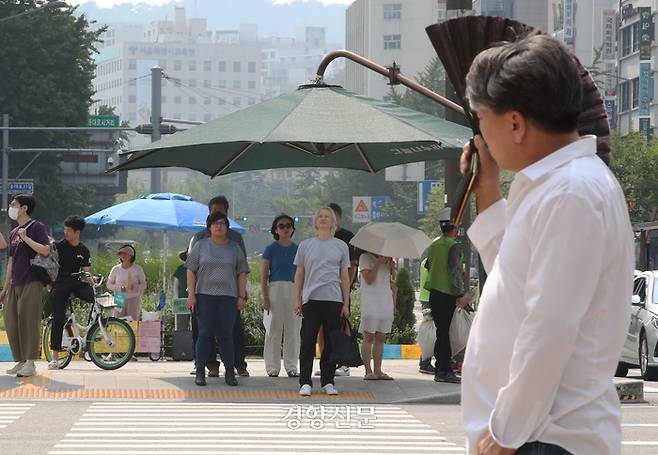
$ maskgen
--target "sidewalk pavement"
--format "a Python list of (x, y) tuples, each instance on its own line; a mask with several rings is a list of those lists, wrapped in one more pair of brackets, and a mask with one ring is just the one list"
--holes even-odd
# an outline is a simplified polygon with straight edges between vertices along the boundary
[(64, 370), (47, 371), (46, 362), (37, 362), (37, 376), (24, 378), (6, 375), (4, 371), (12, 367), (14, 363), (0, 362), (0, 399), (61, 399), (90, 400), (108, 399), (145, 400), (184, 400), (251, 401), (297, 402), (301, 399), (313, 401), (397, 404), (407, 403), (456, 404), (460, 402), (460, 385), (433, 382), (433, 376), (419, 373), (417, 360), (384, 360), (384, 371), (396, 379), (392, 381), (364, 381), (364, 367), (352, 368), (350, 377), (336, 377), (335, 384), (340, 393), (337, 397), (329, 397), (320, 392), (320, 377), (313, 377), (314, 387), (312, 397), (302, 399), (298, 394), (299, 387), (298, 378), (289, 378), (282, 369), (282, 376), (271, 378), (266, 375), (263, 359), (247, 359), (250, 377), (238, 377), (239, 387), (230, 387), (225, 384), (223, 374), (218, 378), (207, 378), (208, 384), (205, 388), (194, 385), (194, 377), (189, 374), (193, 366), (192, 362), (161, 361), (156, 363), (141, 357), (138, 361), (129, 363), (117, 371), (104, 371), (87, 361), (74, 361)]

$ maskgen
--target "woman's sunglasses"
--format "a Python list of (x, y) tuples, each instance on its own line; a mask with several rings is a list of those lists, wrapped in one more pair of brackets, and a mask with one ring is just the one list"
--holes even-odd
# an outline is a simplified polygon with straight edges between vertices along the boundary
[(286, 223), (284, 224), (277, 224), (277, 228), (280, 229), (288, 229), (293, 227), (292, 223)]

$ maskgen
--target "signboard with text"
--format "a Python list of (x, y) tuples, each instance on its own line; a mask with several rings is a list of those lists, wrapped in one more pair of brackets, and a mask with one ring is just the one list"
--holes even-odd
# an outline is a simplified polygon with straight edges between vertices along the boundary
[(387, 197), (383, 196), (373, 196), (371, 199), (371, 221), (375, 222), (376, 221), (380, 221), (384, 218), (383, 210), (387, 203)]
[(650, 86), (652, 82), (652, 75), (651, 62), (640, 62), (639, 87), (639, 116), (646, 117), (650, 116), (651, 99)]
[(574, 23), (574, 0), (564, 0), (564, 24), (563, 28), (564, 36), (564, 40), (565, 44), (569, 45), (573, 45), (575, 40)]
[(371, 201), (372, 198), (369, 196), (353, 196), (353, 200), (352, 223), (367, 223), (372, 220)]
[(613, 60), (616, 58), (615, 47), (615, 37), (617, 32), (616, 21), (616, 11), (613, 9), (607, 9), (602, 11), (603, 19), (603, 33), (602, 60)]
[(652, 11), (650, 7), (642, 7), (638, 8), (640, 16), (639, 27), (639, 36), (640, 60), (651, 60), (651, 44), (653, 40)]
[(645, 139), (646, 140), (648, 140), (650, 136), (651, 132), (650, 123), (650, 118), (646, 117), (639, 119), (639, 128), (640, 132)]
[(90, 115), (88, 118), (88, 126), (96, 128), (116, 128), (120, 127), (119, 116), (113, 115)]
[[(32, 179), (26, 179), (24, 180), (10, 180), (8, 194), (21, 194), (19, 193), (28, 194), (34, 194), (34, 183)], [(3, 191), (3, 186), (0, 180), (0, 193), (4, 192)]]
[(435, 187), (440, 185), (439, 181), (435, 180), (425, 180), (417, 183), (417, 215), (426, 215), (429, 209), (430, 197), (432, 191)]
[(617, 121), (616, 104), (614, 99), (607, 99), (604, 101), (610, 129), (612, 130), (616, 129), (617, 125)]

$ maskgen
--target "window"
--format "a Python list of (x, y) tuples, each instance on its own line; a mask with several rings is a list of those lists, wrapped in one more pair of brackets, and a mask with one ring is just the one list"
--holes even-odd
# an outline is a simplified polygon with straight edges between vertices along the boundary
[(203, 87), (206, 88), (211, 88), (211, 81), (209, 80), (204, 80)]
[(128, 62), (128, 69), (136, 69), (136, 60), (134, 59), (129, 59)]
[(632, 27), (632, 52), (635, 52), (639, 50), (639, 44), (640, 40), (639, 35), (640, 30), (639, 21), (630, 26)]
[(189, 87), (192, 87), (193, 88), (197, 86), (196, 81), (195, 79), (190, 79), (189, 82)]
[(384, 48), (385, 50), (396, 49), (401, 49), (401, 36), (400, 34), (397, 34), (393, 35), (384, 35)]
[(646, 279), (643, 277), (639, 277), (635, 279), (633, 289), (633, 295), (638, 295), (640, 298), (640, 303), (644, 305), (646, 298)]
[(383, 6), (384, 16), (384, 20), (401, 20), (401, 12), (402, 6), (399, 2), (395, 4), (384, 4)]
[(226, 99), (223, 97), (219, 97), (218, 100), (218, 105), (220, 105), (221, 106), (226, 104)]
[(181, 96), (174, 96), (174, 104), (181, 104), (182, 100)]
[(225, 88), (226, 86), (226, 80), (219, 80), (218, 83), (218, 87), (221, 88)]
[(256, 87), (256, 81), (251, 80), (249, 81), (248, 82), (248, 88), (251, 89), (255, 89)]
[(239, 80), (234, 80), (233, 83), (233, 88), (236, 89), (240, 89), (241, 87), (241, 81)]
[(226, 61), (219, 61), (218, 64), (218, 71), (221, 72), (226, 72)]
[(211, 103), (211, 98), (209, 97), (204, 97), (204, 105), (210, 105)]
[(239, 73), (240, 71), (241, 73), (241, 62), (233, 62), (233, 72)]
[(174, 70), (177, 71), (181, 71), (182, 69), (182, 62), (179, 60), (174, 60)]
[(622, 56), (625, 56), (631, 53), (631, 42), (632, 38), (631, 29), (631, 25), (622, 29), (621, 38)]
[(632, 83), (632, 101), (631, 108), (634, 109), (638, 107), (639, 103), (639, 78), (636, 78), (631, 81)]
[(629, 94), (629, 81), (625, 81), (620, 84), (619, 90), (620, 104), (620, 112), (624, 112), (629, 110), (630, 103)]
[(255, 73), (256, 71), (256, 62), (248, 62), (248, 72), (251, 73)]
[(211, 61), (204, 61), (203, 64), (203, 71), (206, 72), (210, 72), (211, 70)]
[(191, 104), (196, 104), (196, 97), (192, 96), (190, 96), (188, 100), (188, 103)]
[(188, 70), (191, 71), (196, 71), (196, 61), (192, 60), (193, 61), (189, 61), (188, 66)]

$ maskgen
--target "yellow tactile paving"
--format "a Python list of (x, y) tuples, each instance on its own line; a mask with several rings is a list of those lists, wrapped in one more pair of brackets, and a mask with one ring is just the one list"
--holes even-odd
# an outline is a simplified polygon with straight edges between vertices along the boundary
[[(51, 388), (52, 381), (50, 372), (45, 372), (36, 376), (21, 379), (20, 386), (8, 389), (0, 390), (0, 398), (43, 399), (103, 399), (164, 400), (207, 399), (232, 400), (261, 400), (265, 401), (292, 400), (300, 399), (296, 390), (269, 390), (237, 389), (222, 390), (210, 389), (139, 389), (117, 388), (88, 388), (72, 386), (68, 388)], [(337, 396), (331, 397), (321, 393), (315, 394), (308, 398), (314, 400), (371, 401), (375, 398), (370, 392), (344, 392)]]

